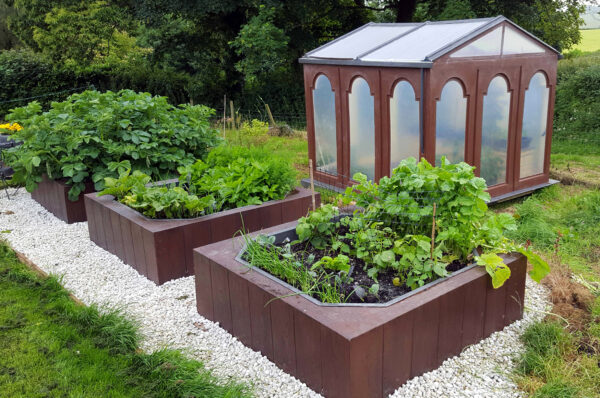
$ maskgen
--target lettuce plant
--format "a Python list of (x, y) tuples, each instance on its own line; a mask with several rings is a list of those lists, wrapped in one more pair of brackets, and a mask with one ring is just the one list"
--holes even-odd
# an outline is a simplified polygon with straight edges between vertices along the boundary
[(137, 170), (131, 173), (127, 170), (118, 178), (105, 178), (105, 188), (98, 195), (112, 194), (117, 200), (151, 218), (191, 218), (248, 205), (260, 204), (266, 201), (284, 198), (293, 188), (295, 183), (295, 172), (290, 164), (284, 160), (271, 157), (258, 160), (248, 157), (241, 157), (231, 160), (228, 165), (221, 164), (217, 154), (229, 152), (224, 150), (209, 156), (206, 162), (200, 160), (189, 166), (180, 167), (180, 179), (179, 186), (160, 186), (149, 184), (151, 177)]

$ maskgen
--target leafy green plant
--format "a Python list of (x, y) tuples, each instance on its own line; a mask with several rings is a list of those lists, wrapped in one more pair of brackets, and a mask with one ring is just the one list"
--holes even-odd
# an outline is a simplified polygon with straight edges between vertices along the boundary
[[(219, 155), (225, 153), (226, 149), (209, 154), (206, 162), (199, 160), (190, 166), (183, 166), (178, 169), (180, 176), (180, 184), (188, 184), (189, 193), (201, 196), (212, 195), (217, 199), (216, 207), (217, 211), (224, 209), (256, 204), (260, 204), (268, 200), (281, 199), (290, 192), (295, 183), (295, 172), (287, 160), (271, 156), (267, 158), (264, 151), (251, 151), (254, 156), (246, 156), (233, 159), (226, 155), (228, 162), (226, 163), (219, 159)], [(263, 155), (258, 156), (259, 152)]]
[(339, 214), (339, 210), (332, 205), (324, 205), (313, 211), (307, 216), (299, 219), (296, 229), (299, 241), (306, 241), (316, 248), (323, 249), (333, 236), (337, 225), (332, 219)]
[[(530, 251), (513, 243), (505, 235), (517, 228), (514, 218), (508, 214), (496, 214), (488, 212), (486, 202), (489, 198), (484, 180), (475, 176), (472, 167), (464, 163), (450, 164), (442, 157), (441, 166), (434, 167), (424, 160), (418, 163), (413, 159), (403, 160), (390, 177), (383, 177), (379, 183), (373, 183), (360, 173), (353, 177), (359, 183), (349, 187), (341, 198), (343, 204), (355, 204), (357, 208), (352, 215), (340, 216), (337, 208), (332, 205), (324, 205), (298, 220), (296, 231), (299, 239), (291, 244), (305, 246), (301, 249), (319, 257), (310, 270), (327, 271), (332, 279), (336, 272), (345, 271), (349, 266), (351, 256), (354, 265), (353, 278), (362, 282), (351, 287), (346, 280), (335, 279), (347, 289), (351, 289), (363, 301), (368, 295), (378, 297), (382, 281), (387, 285), (386, 295), (392, 289), (389, 285), (416, 289), (434, 280), (448, 276), (451, 263), (458, 267), (474, 263), (485, 268), (491, 278), (494, 289), (502, 286), (510, 276), (510, 269), (499, 254), (517, 251), (527, 256), (532, 267), (529, 275), (538, 282), (549, 272), (549, 267), (541, 258)], [(285, 258), (297, 266), (302, 265), (302, 256), (290, 252), (284, 255), (278, 254), (276, 258)], [(354, 276), (357, 271), (356, 264), (362, 267), (362, 278), (369, 277), (373, 283), (364, 287), (364, 280)], [(279, 250), (275, 244), (263, 248), (273, 247)]]
[(323, 268), (334, 271), (340, 271), (348, 274), (350, 270), (349, 257), (342, 254), (338, 254), (335, 258), (328, 256), (323, 256), (319, 261), (315, 262), (311, 268), (312, 271), (319, 268)]
[(220, 211), (282, 198), (293, 189), (295, 181), (295, 173), (289, 163), (273, 157), (256, 160), (241, 157), (231, 161), (228, 165), (222, 165), (217, 155), (224, 152), (220, 151), (209, 156), (206, 162), (199, 160), (192, 165), (179, 167), (180, 175), (179, 186), (158, 186), (150, 184), (151, 177), (139, 171), (122, 173), (118, 179), (106, 177), (105, 188), (98, 195), (112, 194), (117, 200), (151, 218), (192, 218)]
[(207, 155), (209, 149), (219, 143), (218, 131), (210, 127), (208, 119), (215, 112), (208, 107), (183, 105), (177, 107), (170, 105), (165, 97), (154, 97), (146, 93), (136, 93), (130, 90), (122, 90), (117, 93), (89, 91), (72, 95), (65, 101), (52, 103), (50, 110), (43, 112), (41, 106), (35, 101), (24, 107), (13, 109), (8, 116), (9, 121), (19, 123), (24, 128), (14, 134), (15, 139), (24, 141), (23, 145), (12, 150), (9, 156), (9, 162), (15, 171), (14, 180), (25, 183), (27, 190), (33, 191), (46, 173), (51, 180), (65, 178), (70, 187), (69, 198), (74, 201), (85, 187), (85, 181), (93, 181), (97, 190), (103, 190), (106, 177), (116, 177), (126, 169), (140, 170), (154, 179), (173, 175), (180, 164), (187, 165)]

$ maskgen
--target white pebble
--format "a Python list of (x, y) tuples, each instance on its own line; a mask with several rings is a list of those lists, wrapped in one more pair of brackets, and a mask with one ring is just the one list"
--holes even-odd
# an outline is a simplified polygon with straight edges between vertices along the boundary
[[(190, 357), (203, 361), (214, 374), (224, 380), (231, 378), (251, 384), (257, 397), (321, 397), (303, 383), (283, 371), (259, 353), (247, 348), (217, 324), (202, 317), (196, 311), (194, 277), (183, 278), (157, 286), (113, 255), (100, 248), (90, 241), (86, 222), (67, 225), (49, 213), (22, 190), (8, 200), (2, 192), (0, 199), (0, 229), (4, 237), (14, 249), (23, 253), (44, 271), (62, 277), (63, 285), (86, 304), (97, 304), (102, 308), (119, 308), (139, 324), (142, 337), (141, 347), (149, 352), (166, 347), (180, 349)], [(543, 313), (526, 310), (523, 320), (516, 322), (479, 343), (465, 349), (460, 356), (446, 360), (440, 368), (410, 380), (390, 397), (520, 397), (525, 396), (511, 379), (511, 372), (516, 363), (514, 359), (523, 349), (519, 337), (528, 325), (543, 318)], [(526, 307), (544, 311), (549, 308), (546, 289), (527, 278)]]

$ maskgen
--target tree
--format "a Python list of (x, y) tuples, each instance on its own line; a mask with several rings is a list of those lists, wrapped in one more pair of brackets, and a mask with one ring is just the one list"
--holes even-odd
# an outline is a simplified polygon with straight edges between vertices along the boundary
[(268, 75), (286, 64), (287, 46), (290, 38), (282, 31), (284, 30), (274, 25), (275, 13), (275, 8), (260, 5), (258, 14), (250, 19), (247, 24), (243, 25), (238, 34), (235, 40), (229, 43), (237, 55), (242, 58), (236, 64), (236, 69), (244, 75), (246, 84), (253, 85), (261, 78), (268, 79)]
[(133, 25), (126, 9), (104, 1), (94, 1), (92, 2), (81, 2), (75, 5), (52, 8), (44, 17), (44, 23), (34, 27), (33, 32), (33, 39), (41, 52), (57, 63), (67, 63), (79, 66), (86, 66), (95, 61), (101, 62), (111, 56), (111, 51), (124, 55), (130, 52), (136, 52), (135, 40), (128, 40), (125, 31)]
[(536, 0), (530, 1), (512, 0), (360, 0), (355, 0), (356, 7), (373, 11), (376, 15), (383, 14), (386, 20), (392, 20), (398, 22), (457, 19), (503, 15), (542, 39), (559, 50), (567, 49), (580, 41), (579, 26), (581, 22), (580, 15), (585, 9), (586, 0)]

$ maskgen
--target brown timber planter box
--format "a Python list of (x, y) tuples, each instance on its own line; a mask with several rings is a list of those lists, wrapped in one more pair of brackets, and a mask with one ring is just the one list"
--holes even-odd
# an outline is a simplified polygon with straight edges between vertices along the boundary
[[(243, 239), (237, 238), (233, 241), (221, 242), (194, 249), (194, 258), (197, 307), (200, 314), (216, 322), (246, 345), (261, 352), (285, 371), (301, 380), (314, 390), (328, 397), (383, 397), (391, 393), (409, 379), (436, 368), (446, 359), (460, 353), (466, 346), (476, 343), (522, 317), (526, 270), (526, 258), (519, 254), (506, 255), (505, 260), (512, 272), (511, 278), (499, 289), (492, 289), (490, 278), (482, 267), (471, 266), (385, 304), (324, 304), (299, 293), (288, 285), (263, 271), (240, 263), (238, 256), (244, 244)], [(296, 226), (295, 222), (262, 231), (275, 234), (280, 240)]]
[[(124, 262), (132, 266), (141, 274), (158, 284), (193, 274), (193, 262), (192, 249), (219, 241), (227, 240), (243, 229), (249, 233), (298, 219), (306, 214), (312, 206), (311, 192), (303, 188), (297, 188), (284, 199), (266, 202), (260, 205), (246, 206), (192, 219), (150, 219), (133, 209), (117, 201), (110, 195), (98, 197), (95, 193), (85, 195), (85, 206), (88, 216), (88, 227), (91, 240), (101, 247), (117, 256)], [(320, 195), (316, 193), (317, 207), (320, 203)]]
[(84, 192), (80, 194), (77, 201), (71, 201), (68, 197), (68, 192), (72, 186), (66, 184), (63, 180), (49, 180), (45, 174), (42, 180), (31, 194), (32, 198), (57, 217), (69, 224), (78, 222), (82, 222), (87, 220), (83, 196), (88, 193), (94, 192), (94, 187), (91, 182), (86, 184), (86, 188)]

